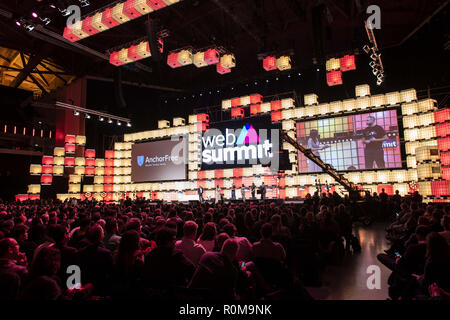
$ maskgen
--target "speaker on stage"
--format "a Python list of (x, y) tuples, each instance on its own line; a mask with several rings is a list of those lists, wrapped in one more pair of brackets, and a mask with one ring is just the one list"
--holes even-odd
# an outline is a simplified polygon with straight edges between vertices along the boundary
[(160, 62), (162, 60), (162, 56), (160, 50), (158, 39), (157, 30), (157, 22), (153, 19), (149, 19), (146, 23), (146, 30), (149, 43), (149, 46), (152, 60), (156, 62)]

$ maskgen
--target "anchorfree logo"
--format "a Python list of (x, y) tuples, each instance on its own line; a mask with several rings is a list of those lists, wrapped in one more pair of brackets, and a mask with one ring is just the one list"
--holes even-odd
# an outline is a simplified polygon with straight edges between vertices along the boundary
[[(253, 163), (257, 163), (258, 160), (267, 160), (273, 157), (272, 144), (269, 139), (261, 139), (252, 125), (248, 123), (241, 128), (237, 130), (225, 128), (225, 134), (216, 129), (210, 129), (202, 138), (203, 151), (202, 152), (202, 162), (208, 164), (236, 164), (234, 163), (242, 164), (249, 160)], [(259, 131), (266, 134), (266, 128)]]
[(160, 166), (164, 166), (168, 164), (170, 162), (175, 162), (179, 161), (179, 156), (166, 155), (162, 156), (154, 156), (150, 157), (148, 156), (140, 155), (136, 157), (137, 163), (139, 167), (146, 166), (144, 167)]

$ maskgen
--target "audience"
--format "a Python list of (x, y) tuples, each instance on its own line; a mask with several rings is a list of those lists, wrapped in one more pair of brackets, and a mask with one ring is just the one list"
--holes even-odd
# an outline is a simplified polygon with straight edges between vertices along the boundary
[[(449, 241), (450, 228), (449, 208), (444, 204), (423, 204), (420, 195), (402, 198), (398, 193), (389, 197), (383, 190), (379, 196), (367, 194), (363, 200), (355, 201), (332, 194), (307, 196), (304, 203), (247, 202), (229, 203), (156, 203), (140, 198), (133, 201), (127, 199), (115, 204), (92, 201), (35, 201), (0, 203), (0, 299), (114, 299), (187, 297), (200, 296), (204, 299), (271, 299), (283, 297), (311, 299), (302, 286), (321, 286), (321, 276), (327, 265), (340, 263), (345, 256), (357, 253), (360, 248), (352, 227), (362, 217), (393, 219), (386, 229), (391, 248), (378, 255), (379, 260), (392, 270), (389, 282), (391, 299), (448, 299), (450, 262)], [(81, 288), (67, 288), (69, 266), (79, 265)]]

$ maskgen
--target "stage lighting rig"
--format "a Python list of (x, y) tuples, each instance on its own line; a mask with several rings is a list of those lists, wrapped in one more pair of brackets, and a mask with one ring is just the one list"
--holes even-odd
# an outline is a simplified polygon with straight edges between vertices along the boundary
[(90, 5), (90, 2), (87, 0), (79, 0), (79, 1), (81, 5), (81, 7), (86, 7)]
[(384, 81), (384, 69), (383, 64), (381, 58), (381, 54), (379, 51), (373, 30), (369, 21), (367, 19), (367, 23), (365, 23), (365, 27), (371, 47), (368, 45), (364, 45), (363, 49), (365, 53), (369, 55), (372, 61), (369, 62), (369, 66), (373, 69), (372, 70), (373, 75), (378, 78), (377, 79), (376, 83), (379, 87)]

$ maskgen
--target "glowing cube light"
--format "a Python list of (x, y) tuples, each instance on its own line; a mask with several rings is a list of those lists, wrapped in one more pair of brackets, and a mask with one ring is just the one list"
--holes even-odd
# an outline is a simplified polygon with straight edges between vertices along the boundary
[(340, 69), (340, 59), (335, 58), (331, 58), (326, 61), (326, 70), (329, 71), (336, 70)]
[(118, 26), (121, 22), (117, 20), (116, 19), (113, 15), (113, 8), (106, 8), (102, 13), (102, 18), (101, 22), (105, 25), (111, 28)]
[(95, 158), (95, 149), (86, 149), (85, 152), (85, 158)]
[(165, 7), (167, 5), (161, 0), (147, 0), (147, 4), (154, 10), (158, 10)]
[(291, 69), (291, 58), (288, 56), (280, 56), (276, 61), (276, 65), (279, 70), (282, 71)]
[(43, 156), (42, 159), (42, 165), (53, 165), (53, 157), (51, 156)]
[(40, 175), (42, 172), (42, 166), (39, 164), (31, 164), (30, 167), (30, 174), (33, 175)]
[(112, 10), (112, 16), (116, 21), (120, 23), (124, 23), (130, 21), (130, 19), (124, 12), (124, 3), (119, 3), (115, 5)]
[(236, 65), (236, 60), (234, 55), (232, 54), (225, 54), (227, 55), (223, 55), (220, 59), (220, 64), (225, 68), (226, 68), (230, 69), (235, 67)]
[(135, 5), (135, 0), (128, 0), (124, 2), (123, 11), (123, 12), (128, 18), (133, 19), (134, 19), (142, 15), (136, 8)]
[(110, 56), (109, 60), (110, 64), (117, 66), (120, 66), (124, 64), (119, 58), (119, 51), (115, 51), (111, 53)]
[(340, 67), (342, 72), (344, 72), (357, 69), (356, 68), (355, 57), (354, 55), (346, 55), (341, 58), (340, 59)]
[(198, 52), (194, 54), (193, 59), (193, 64), (198, 68), (204, 67), (208, 65), (208, 64), (205, 60), (205, 53), (203, 52)]
[(102, 16), (103, 16), (102, 12), (98, 12), (92, 16), (92, 26), (101, 32), (102, 32), (109, 29), (111, 27), (102, 22)]
[(267, 71), (271, 71), (277, 69), (276, 60), (277, 60), (276, 57), (272, 56), (268, 56), (263, 59), (263, 68)]
[(129, 57), (128, 52), (128, 48), (121, 48), (123, 49), (119, 50), (119, 54), (118, 56), (119, 60), (125, 64), (133, 62), (133, 60)]
[(64, 156), (65, 152), (65, 148), (61, 147), (55, 147), (54, 150), (54, 156), (58, 156), (59, 157)]
[(315, 94), (309, 94), (304, 96), (304, 104), (307, 106), (313, 105), (317, 105), (318, 103), (318, 96)]
[(180, 64), (180, 65), (184, 66), (189, 65), (193, 63), (193, 58), (191, 50), (183, 50), (179, 52), (178, 51), (177, 59)]
[(85, 32), (82, 28), (82, 24), (83, 22), (84, 21), (80, 20), (75, 23), (69, 26), (69, 28), (72, 28), (72, 34), (79, 38), (79, 39), (83, 39), (89, 36), (89, 34)]
[(89, 35), (94, 35), (100, 32), (99, 31), (99, 30), (93, 26), (92, 22), (93, 18), (92, 16), (88, 16), (82, 20), (82, 30)]
[(231, 69), (229, 68), (224, 67), (220, 62), (216, 64), (216, 71), (220, 74), (226, 74), (231, 72)]
[(137, 54), (143, 58), (146, 58), (151, 56), (151, 54), (149, 46), (149, 42), (147, 41), (142, 41), (144, 42), (140, 42), (137, 46), (137, 48), (136, 50)]
[(66, 39), (72, 42), (75, 42), (80, 40), (80, 38), (78, 36), (74, 35), (71, 28), (67, 27), (64, 28), (63, 37)]
[(400, 92), (401, 100), (403, 102), (410, 102), (416, 100), (417, 100), (417, 94), (415, 89), (407, 89), (409, 90), (404, 90)]
[(77, 135), (76, 138), (75, 143), (78, 145), (85, 145), (86, 143), (86, 136)]
[(359, 85), (355, 87), (355, 93), (356, 97), (362, 97), (370, 95), (370, 86), (366, 84), (362, 84), (364, 85)]
[(400, 94), (399, 92), (390, 92), (392, 93), (388, 93), (385, 95), (386, 103), (390, 105), (394, 105), (400, 103), (401, 99)]
[(41, 175), (41, 181), (40, 179), (41, 185), (51, 185), (52, 183), (52, 175), (43, 175), (45, 174)]
[(329, 71), (326, 76), (327, 78), (327, 82), (328, 86), (331, 86), (340, 85), (343, 83), (342, 78), (342, 72), (339, 70), (332, 70), (334, 71)]
[(178, 53), (176, 52), (169, 54), (167, 58), (167, 64), (172, 68), (177, 68), (182, 66), (182, 65), (178, 60)]
[(211, 65), (219, 63), (220, 59), (219, 53), (218, 53), (217, 49), (212, 48), (207, 50), (206, 50), (204, 54), (204, 58), (205, 62), (209, 65)]

